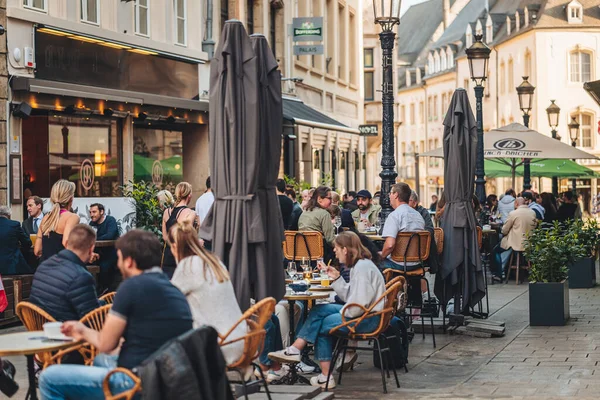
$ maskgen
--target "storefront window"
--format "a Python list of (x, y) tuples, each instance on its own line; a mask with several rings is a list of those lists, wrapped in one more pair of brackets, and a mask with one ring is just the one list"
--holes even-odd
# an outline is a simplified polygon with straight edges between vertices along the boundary
[(134, 133), (134, 179), (137, 181), (142, 180), (151, 181), (160, 188), (169, 190), (173, 192), (177, 184), (183, 180), (182, 133), (181, 131), (158, 129), (135, 128)]
[(33, 116), (22, 121), (24, 186), (27, 195), (32, 194), (44, 197), (49, 197), (52, 185), (59, 179), (65, 179), (77, 183), (76, 197), (117, 197), (121, 195), (122, 176), (121, 145), (121, 130), (119, 121), (105, 118), (58, 115), (56, 116)]

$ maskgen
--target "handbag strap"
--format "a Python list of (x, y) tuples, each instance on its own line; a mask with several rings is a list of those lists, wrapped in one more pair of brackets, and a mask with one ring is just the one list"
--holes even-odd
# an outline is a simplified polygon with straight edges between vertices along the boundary
[(309, 261), (309, 265), (312, 259), (310, 249), (308, 245), (307, 239), (303, 232), (296, 232), (294, 236), (294, 243), (293, 260), (296, 261), (297, 249), (297, 237), (300, 236), (303, 238), (308, 254)]

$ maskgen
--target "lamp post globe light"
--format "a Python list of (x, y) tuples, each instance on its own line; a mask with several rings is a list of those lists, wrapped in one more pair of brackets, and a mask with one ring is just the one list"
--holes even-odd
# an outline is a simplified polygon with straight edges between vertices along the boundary
[[(529, 127), (530, 112), (532, 108), (533, 102), (533, 95), (536, 88), (528, 82), (528, 76), (524, 76), (523, 81), (516, 89), (518, 95), (520, 108), (523, 113), (523, 119), (525, 127)], [(531, 189), (530, 162), (529, 158), (524, 160), (524, 178), (523, 187), (525, 191)]]
[[(558, 126), (559, 122), (560, 109), (558, 105), (555, 104), (555, 100), (551, 100), (551, 104), (546, 110), (548, 118), (549, 125), (551, 128), (552, 138), (557, 139), (557, 132), (556, 130)], [(554, 196), (558, 196), (558, 177), (552, 177), (552, 192)]]
[(484, 93), (484, 87), (483, 85), (487, 78), (488, 64), (489, 57), (491, 50), (482, 41), (482, 35), (475, 35), (475, 41), (473, 45), (466, 50), (469, 66), (471, 78), (475, 84), (477, 131), (477, 139), (478, 137), (477, 147), (475, 193), (481, 204), (485, 204), (486, 198), (484, 160), (484, 151), (482, 101)]
[(396, 181), (397, 176), (394, 150), (394, 95), (393, 72), (393, 51), (395, 36), (393, 29), (400, 21), (401, 0), (373, 0), (375, 22), (381, 26), (380, 39), (382, 51), (383, 80), (382, 89), (382, 155), (381, 164), (382, 170), (380, 174), (381, 180), (381, 191), (380, 204), (382, 208), (380, 217), (383, 226), (389, 214), (393, 211), (389, 198), (391, 187)]
[[(572, 117), (571, 123), (568, 124), (569, 131), (569, 135), (571, 140), (572, 147), (576, 147), (577, 143), (577, 140), (579, 132), (580, 125), (577, 121), (575, 117)], [(574, 195), (576, 193), (576, 189), (577, 181), (575, 177), (573, 180), (572, 178), (572, 189)]]

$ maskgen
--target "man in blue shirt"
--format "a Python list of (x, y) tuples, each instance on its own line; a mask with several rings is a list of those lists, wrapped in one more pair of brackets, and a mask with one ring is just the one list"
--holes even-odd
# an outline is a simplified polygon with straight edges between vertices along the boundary
[[(100, 332), (91, 329), (77, 321), (65, 322), (61, 329), (64, 334), (77, 340), (82, 340), (91, 344), (101, 353), (109, 353), (118, 348), (120, 341), (124, 339), (118, 359), (102, 354), (96, 358), (93, 367), (64, 365), (52, 365), (40, 375), (39, 386), (43, 399), (103, 399), (102, 383), (107, 374), (116, 367), (131, 369), (137, 366), (168, 341), (192, 329), (192, 316), (185, 296), (173, 286), (159, 267), (162, 247), (156, 236), (149, 232), (140, 230), (132, 230), (119, 239), (116, 244), (118, 259), (118, 267), (124, 279), (116, 294), (113, 305)], [(110, 386), (113, 394), (121, 393), (133, 387), (133, 381), (123, 374), (113, 374), (110, 379)]]
[[(96, 240), (116, 240), (120, 236), (116, 219), (110, 215), (106, 215), (104, 206), (99, 203), (95, 203), (90, 206), (89, 212), (90, 214), (90, 226), (96, 230)], [(102, 291), (105, 289), (114, 290), (114, 284), (116, 272), (117, 255), (114, 247), (104, 247), (95, 249), (99, 259), (98, 264), (100, 268), (99, 278), (99, 290)]]

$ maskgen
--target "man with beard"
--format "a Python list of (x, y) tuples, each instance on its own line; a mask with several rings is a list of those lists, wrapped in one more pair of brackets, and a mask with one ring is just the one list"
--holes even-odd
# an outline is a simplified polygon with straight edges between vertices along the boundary
[(372, 204), (372, 197), (371, 193), (367, 190), (360, 190), (356, 195), (358, 209), (353, 212), (352, 215), (353, 219), (357, 222), (362, 222), (369, 226), (374, 225), (379, 217), (379, 214), (381, 210), (381, 206)]

